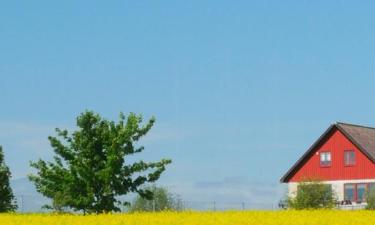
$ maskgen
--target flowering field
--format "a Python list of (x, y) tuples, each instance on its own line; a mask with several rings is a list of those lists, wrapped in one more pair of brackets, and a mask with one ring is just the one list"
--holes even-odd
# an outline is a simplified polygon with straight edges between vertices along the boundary
[(77, 215), (30, 214), (0, 214), (0, 224), (9, 225), (95, 225), (188, 225), (201, 225), (205, 224), (210, 225), (282, 225), (371, 225), (375, 224), (375, 212), (371, 211), (330, 211), (242, 211), (220, 212), (187, 212), (177, 213), (173, 212), (151, 213), (120, 214), (106, 215), (91, 215), (87, 216)]

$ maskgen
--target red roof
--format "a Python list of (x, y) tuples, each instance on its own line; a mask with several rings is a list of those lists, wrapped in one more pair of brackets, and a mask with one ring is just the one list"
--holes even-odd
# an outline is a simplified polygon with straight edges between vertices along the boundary
[(347, 138), (362, 152), (373, 162), (375, 163), (375, 128), (352, 124), (338, 122), (331, 125), (319, 138), (302, 156), (287, 172), (280, 180), (282, 182), (288, 182), (289, 179), (296, 171), (314, 151), (316, 147), (320, 145), (324, 140), (326, 136), (330, 134), (332, 130), (337, 129)]

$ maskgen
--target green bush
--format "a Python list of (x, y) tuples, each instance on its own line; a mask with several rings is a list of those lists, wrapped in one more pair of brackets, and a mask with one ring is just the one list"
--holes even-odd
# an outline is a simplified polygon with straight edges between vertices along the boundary
[(305, 180), (307, 181), (300, 182), (297, 187), (297, 191), (295, 197), (290, 197), (289, 195), (288, 202), (288, 206), (293, 209), (318, 209), (323, 208), (327, 209), (335, 207), (336, 202), (335, 195), (330, 185), (325, 184), (317, 180)]
[(129, 209), (130, 212), (149, 211), (149, 212), (156, 211), (154, 212), (168, 210), (179, 211), (183, 210), (183, 202), (178, 196), (174, 195), (168, 191), (168, 189), (161, 187), (151, 186), (153, 187), (149, 187), (145, 189), (152, 192), (152, 199), (149, 200), (140, 196), (137, 196), (131, 204), (130, 208)]

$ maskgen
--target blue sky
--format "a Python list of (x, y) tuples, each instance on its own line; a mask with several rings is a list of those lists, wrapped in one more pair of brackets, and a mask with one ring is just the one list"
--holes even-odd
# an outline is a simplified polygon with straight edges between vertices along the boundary
[(31, 171), (28, 165), (29, 160), (52, 157), (46, 136), (54, 134), (54, 127), (73, 128), (75, 117), (86, 109), (94, 110), (109, 119), (116, 119), (120, 111), (142, 113), (146, 119), (154, 114), (158, 122), (143, 143), (146, 148), (144, 156), (150, 160), (168, 156), (174, 160), (160, 181), (188, 199), (200, 199), (203, 192), (207, 199), (217, 198), (233, 200), (241, 199), (254, 200), (263, 185), (275, 187), (280, 177), (323, 131), (333, 122), (342, 121), (375, 126), (373, 97), (375, 46), (373, 42), (375, 34), (374, 2), (350, 3), (343, 1), (328, 2), (324, 1), (228, 1), (66, 1), (2, 1), (0, 8), (0, 142), (4, 147), (7, 161), (15, 178), (21, 178)]

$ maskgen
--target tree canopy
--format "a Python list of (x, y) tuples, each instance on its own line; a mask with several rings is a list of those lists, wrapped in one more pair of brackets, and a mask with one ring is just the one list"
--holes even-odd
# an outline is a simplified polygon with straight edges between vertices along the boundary
[(155, 182), (165, 170), (166, 165), (172, 162), (168, 159), (163, 159), (157, 162), (145, 162), (141, 160), (130, 163), (126, 157), (143, 151), (145, 147), (136, 145), (140, 139), (147, 134), (155, 122), (155, 118), (151, 118), (147, 123), (143, 124), (142, 116), (131, 113), (126, 116), (121, 112), (118, 123), (104, 119), (98, 114), (91, 111), (86, 111), (78, 116), (76, 122), (78, 129), (71, 134), (66, 130), (56, 129), (57, 137), (48, 137), (55, 154), (52, 163), (40, 159), (36, 162), (31, 162), (31, 166), (36, 169), (37, 173), (29, 175), (29, 179), (36, 185), (37, 190), (45, 196), (52, 199), (52, 207), (56, 210), (61, 210), (65, 208), (91, 213), (98, 213), (116, 211), (120, 211), (121, 204), (130, 204), (120, 200), (116, 197), (134, 192), (145, 198), (152, 199), (152, 192), (144, 188), (145, 184)]
[(8, 167), (5, 163), (4, 159), (4, 155), (3, 150), (1, 145), (0, 148), (0, 212), (11, 212), (16, 210), (17, 206), (15, 202), (15, 198), (11, 189), (9, 180), (11, 177), (11, 173)]

